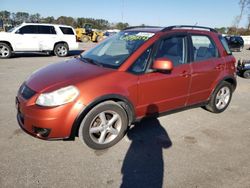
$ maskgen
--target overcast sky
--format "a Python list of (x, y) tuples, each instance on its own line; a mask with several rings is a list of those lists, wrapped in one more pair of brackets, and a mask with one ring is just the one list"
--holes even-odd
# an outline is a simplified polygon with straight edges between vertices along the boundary
[[(239, 0), (167, 0), (87, 0), (20, 0), (0, 0), (0, 10), (7, 10), (11, 12), (25, 11), (32, 14), (39, 13), (44, 17), (49, 16), (57, 17), (63, 15), (63, 16), (100, 18), (105, 19), (111, 22), (118, 22), (120, 21), (127, 22), (131, 25), (137, 25), (141, 24), (152, 25), (166, 26), (170, 25), (189, 24), (193, 25), (194, 24), (213, 27), (232, 26), (235, 16), (239, 15), (240, 9), (238, 3)], [(247, 23), (247, 13), (245, 13), (244, 18), (239, 25), (246, 27)]]

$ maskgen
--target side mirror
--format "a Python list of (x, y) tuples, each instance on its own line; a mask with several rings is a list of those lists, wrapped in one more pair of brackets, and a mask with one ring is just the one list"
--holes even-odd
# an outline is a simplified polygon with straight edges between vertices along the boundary
[(156, 59), (153, 63), (153, 67), (152, 68), (157, 71), (169, 72), (173, 70), (173, 63), (170, 59), (166, 58), (160, 58)]

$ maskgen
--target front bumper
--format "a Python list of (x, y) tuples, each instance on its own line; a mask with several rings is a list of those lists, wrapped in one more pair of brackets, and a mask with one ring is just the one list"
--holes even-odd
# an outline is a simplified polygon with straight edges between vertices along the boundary
[[(82, 111), (83, 105), (76, 102), (69, 103), (64, 105), (51, 108), (41, 107), (35, 104), (36, 95), (31, 98), (32, 99), (27, 100), (23, 99), (19, 94), (16, 98), (17, 120), (21, 128), (27, 133), (35, 137), (47, 140), (60, 139), (65, 139), (70, 137), (72, 126), (79, 113)], [(48, 134), (41, 134), (36, 131), (41, 129), (44, 130), (48, 130)]]

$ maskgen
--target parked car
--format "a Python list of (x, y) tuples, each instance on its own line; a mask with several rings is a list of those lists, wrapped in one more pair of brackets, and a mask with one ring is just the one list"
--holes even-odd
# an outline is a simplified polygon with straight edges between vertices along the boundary
[(237, 65), (237, 73), (238, 75), (248, 79), (250, 79), (250, 60), (242, 60), (244, 61), (239, 61)]
[(239, 52), (243, 50), (244, 46), (244, 41), (242, 37), (240, 36), (227, 36), (225, 37), (228, 43), (228, 45), (231, 51), (239, 51)]
[(104, 38), (110, 37), (113, 36), (113, 35), (118, 33), (119, 32), (121, 31), (117, 29), (112, 29), (114, 30), (108, 30), (105, 32), (104, 33)]
[(50, 65), (33, 73), (21, 86), (16, 97), (17, 115), (18, 122), (23, 130), (33, 136), (43, 139), (73, 138), (77, 136), (92, 149), (104, 149), (112, 146), (122, 139), (129, 125), (147, 116), (157, 116), (171, 110), (184, 108), (195, 105), (201, 106), (214, 113), (223, 112), (228, 106), (231, 100), (232, 94), (236, 87), (235, 60), (230, 51), (224, 38), (213, 29), (205, 27), (191, 26), (173, 26), (165, 28), (153, 27), (134, 27), (128, 28), (107, 39), (90, 50), (84, 52), (80, 56), (69, 61)]
[(74, 29), (72, 27), (64, 25), (47, 24), (29, 23), (24, 23), (12, 29), (7, 32), (0, 32), (0, 58), (9, 58), (13, 53), (20, 52), (45, 52), (50, 53), (52, 52), (58, 56), (61, 57), (67, 56), (69, 51), (78, 49), (78, 44), (76, 41), (76, 37)]

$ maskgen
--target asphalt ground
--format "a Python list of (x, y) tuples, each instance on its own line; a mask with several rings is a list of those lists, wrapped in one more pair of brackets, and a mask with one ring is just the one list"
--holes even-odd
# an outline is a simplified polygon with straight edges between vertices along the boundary
[[(34, 71), (46, 65), (70, 58), (94, 44), (82, 44), (78, 51), (71, 53), (71, 57), (61, 58), (40, 54), (20, 54), (13, 58), (0, 61), (0, 184), (0, 188), (23, 187), (102, 187), (155, 187), (170, 187), (197, 188), (204, 187), (211, 188), (215, 187), (230, 188), (250, 188), (250, 80), (238, 77), (238, 84), (230, 105), (226, 111), (220, 114), (213, 114), (201, 108), (194, 108), (167, 115), (159, 118), (144, 120), (132, 127), (123, 139), (113, 147), (102, 151), (95, 151), (82, 144), (79, 139), (72, 141), (45, 141), (29, 136), (20, 129), (16, 120), (15, 97), (20, 84)], [(234, 53), (236, 58), (250, 59), (250, 50), (243, 49), (243, 52)]]

